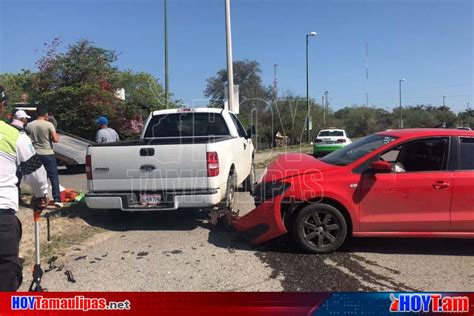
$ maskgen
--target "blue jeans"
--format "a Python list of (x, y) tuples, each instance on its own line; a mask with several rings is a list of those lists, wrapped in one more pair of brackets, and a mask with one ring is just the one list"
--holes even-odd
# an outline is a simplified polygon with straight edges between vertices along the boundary
[(38, 155), (38, 156), (42, 162), (45, 169), (46, 169), (47, 175), (51, 183), (52, 189), (52, 195), (55, 202), (61, 202), (60, 196), (59, 181), (57, 165), (55, 155)]

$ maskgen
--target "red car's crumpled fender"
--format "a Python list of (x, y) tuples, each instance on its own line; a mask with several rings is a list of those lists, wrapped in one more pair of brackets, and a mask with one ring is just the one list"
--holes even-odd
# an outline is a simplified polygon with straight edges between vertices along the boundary
[(232, 225), (237, 231), (246, 234), (252, 244), (259, 244), (272, 239), (278, 237), (287, 233), (281, 214), (281, 202), (283, 197), (281, 195), (264, 202), (256, 208), (247, 214), (233, 221)]

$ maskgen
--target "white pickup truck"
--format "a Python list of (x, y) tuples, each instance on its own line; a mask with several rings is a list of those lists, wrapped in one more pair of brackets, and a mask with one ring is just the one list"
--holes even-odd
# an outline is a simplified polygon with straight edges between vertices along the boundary
[(180, 208), (210, 208), (214, 206), (233, 207), (235, 189), (242, 184), (246, 190), (252, 191), (255, 181), (255, 171), (253, 162), (254, 148), (251, 138), (235, 115), (227, 110), (208, 108), (198, 109), (178, 109), (162, 110), (151, 113), (139, 140), (93, 145), (88, 148), (86, 159), (86, 172), (89, 191), (85, 198), (87, 206), (94, 209), (117, 209), (128, 211), (174, 210)]

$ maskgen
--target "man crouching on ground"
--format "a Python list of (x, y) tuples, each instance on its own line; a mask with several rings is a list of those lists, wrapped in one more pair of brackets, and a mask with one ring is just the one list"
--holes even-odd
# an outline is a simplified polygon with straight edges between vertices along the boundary
[[(48, 185), (46, 171), (36, 154), (30, 139), (25, 133), (21, 133), (14, 127), (0, 119), (0, 246), (0, 291), (16, 291), (22, 283), (22, 266), (19, 259), (19, 244), (22, 233), (21, 223), (15, 214), (18, 210), (18, 189), (16, 184), (18, 180), (16, 174), (17, 170), (22, 174), (24, 181), (30, 185), (35, 197), (31, 204), (42, 210), (47, 206), (47, 192)], [(6, 104), (7, 98), (3, 87), (0, 85), (0, 117), (3, 117), (3, 108)]]

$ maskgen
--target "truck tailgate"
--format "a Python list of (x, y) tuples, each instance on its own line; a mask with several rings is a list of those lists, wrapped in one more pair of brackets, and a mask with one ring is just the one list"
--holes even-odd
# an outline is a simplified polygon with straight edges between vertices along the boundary
[(164, 144), (136, 145), (132, 144), (120, 146), (94, 146), (90, 148), (91, 160), (92, 182), (90, 189), (95, 192), (145, 191), (176, 190), (184, 189), (189, 190), (208, 188), (207, 167), (206, 159), (207, 143), (171, 144)]

